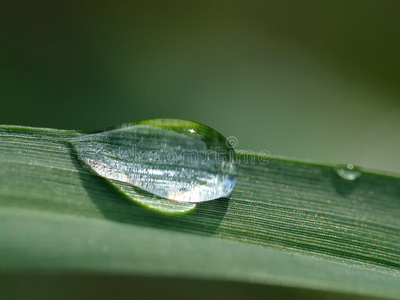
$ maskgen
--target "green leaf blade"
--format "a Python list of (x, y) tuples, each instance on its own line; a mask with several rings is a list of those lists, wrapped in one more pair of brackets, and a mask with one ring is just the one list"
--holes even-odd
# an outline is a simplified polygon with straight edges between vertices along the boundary
[(77, 132), (13, 127), (1, 127), (0, 132), (0, 271), (8, 272), (22, 270), (85, 270), (122, 272), (171, 276), (180, 276), (262, 283), (386, 297), (399, 297), (400, 241), (400, 178), (366, 172), (358, 179), (349, 183), (339, 177), (332, 166), (277, 159), (262, 163), (257, 157), (239, 153), (240, 163), (239, 180), (230, 198), (201, 203), (191, 212), (172, 215), (162, 214), (131, 202), (103, 179), (93, 174), (79, 163), (71, 151), (68, 139), (81, 134)]

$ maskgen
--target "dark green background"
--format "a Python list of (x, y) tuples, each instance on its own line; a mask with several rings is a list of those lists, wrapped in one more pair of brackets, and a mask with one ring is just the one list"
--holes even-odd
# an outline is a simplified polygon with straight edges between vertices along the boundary
[(266, 149), (272, 154), (332, 162), (353, 163), (370, 168), (400, 172), (400, 100), (399, 72), (400, 68), (400, 1), (279, 1), (130, 1), (10, 1), (2, 1), (0, 13), (0, 96), (1, 102), (0, 123), (71, 129), (96, 130), (122, 123), (151, 118), (169, 117), (189, 119), (209, 125), (227, 136), (234, 135), (240, 140), (239, 148), (258, 151)]

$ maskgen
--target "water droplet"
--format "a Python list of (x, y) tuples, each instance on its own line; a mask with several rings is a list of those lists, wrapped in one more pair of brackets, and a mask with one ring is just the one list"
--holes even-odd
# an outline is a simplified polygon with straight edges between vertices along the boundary
[(352, 164), (346, 164), (348, 165), (342, 166), (340, 167), (335, 169), (337, 174), (342, 178), (346, 180), (352, 181), (360, 177), (361, 175), (361, 170), (356, 167)]
[[(208, 127), (191, 121), (172, 119), (154, 119), (128, 124), (107, 131), (75, 137), (71, 142), (79, 159), (99, 175), (107, 179), (131, 198), (148, 206), (166, 211), (186, 211), (194, 207), (195, 203), (229, 196), (237, 180), (237, 167), (235, 163), (235, 154), (233, 149), (222, 135)], [(150, 192), (144, 196), (143, 191)]]

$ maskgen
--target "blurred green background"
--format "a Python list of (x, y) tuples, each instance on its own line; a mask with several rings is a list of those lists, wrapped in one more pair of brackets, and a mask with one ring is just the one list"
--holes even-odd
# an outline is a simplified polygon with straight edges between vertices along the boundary
[(172, 1), (65, 1), (3, 1), (0, 13), (0, 96), (1, 102), (0, 123), (93, 131), (126, 122), (163, 117), (190, 119), (211, 126), (226, 136), (236, 136), (240, 143), (238, 148), (257, 151), (268, 150), (271, 154), (330, 162), (351, 163), (374, 169), (400, 172), (400, 86), (399, 81), (400, 59), (400, 1), (394, 1)]

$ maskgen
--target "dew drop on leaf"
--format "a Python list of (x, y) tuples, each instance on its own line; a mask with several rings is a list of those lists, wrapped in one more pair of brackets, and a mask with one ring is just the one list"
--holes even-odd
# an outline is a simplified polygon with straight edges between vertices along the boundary
[[(195, 206), (192, 204), (229, 196), (237, 180), (237, 170), (235, 152), (223, 136), (216, 131), (204, 125), (190, 121), (174, 119), (156, 119), (132, 123), (102, 132), (82, 135), (70, 141), (78, 158), (96, 173), (105, 178), (122, 191), (130, 189), (129, 196), (140, 202), (138, 195), (132, 196), (138, 191), (131, 188), (135, 187), (149, 193), (153, 197), (149, 206), (153, 206), (166, 200), (174, 200), (169, 202), (181, 203), (178, 210), (184, 211)], [(184, 203), (191, 205), (185, 207)]]
[(361, 175), (361, 171), (352, 164), (348, 164), (344, 166), (342, 166), (340, 167), (335, 169), (336, 173), (342, 178), (346, 180), (352, 181), (360, 177)]

